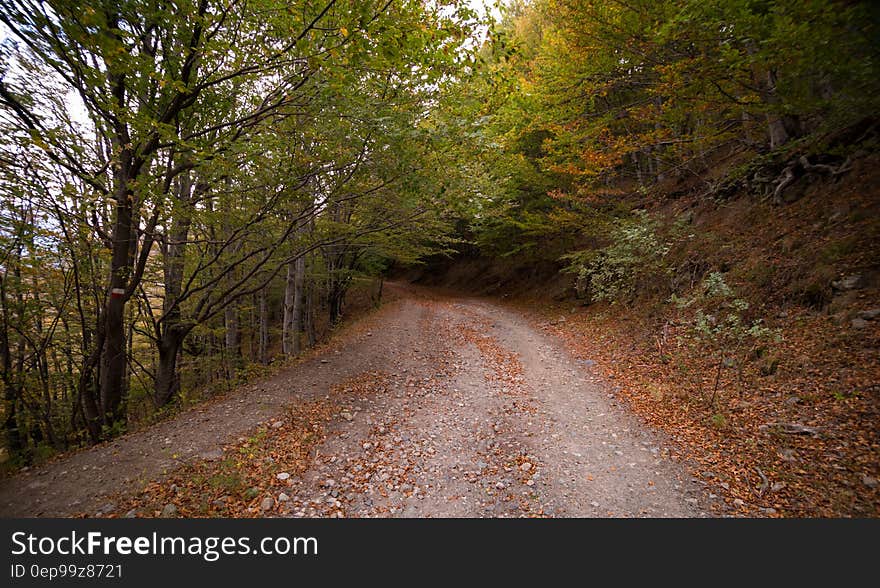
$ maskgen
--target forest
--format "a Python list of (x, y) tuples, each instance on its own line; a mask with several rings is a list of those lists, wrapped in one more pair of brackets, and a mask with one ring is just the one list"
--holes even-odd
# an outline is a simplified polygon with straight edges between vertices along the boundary
[(407, 261), (443, 241), (442, 178), (435, 177), (436, 141), (423, 119), (457, 64), (469, 16), (415, 2), (329, 2), (321, 6), (239, 2), (4, 3), (2, 21), (11, 33), (4, 45), (3, 103), (3, 343), (4, 419), (8, 450), (14, 455), (98, 441), (125, 429), (128, 420), (148, 418), (183, 394), (243, 375), (249, 364), (266, 364), (276, 355), (295, 355), (341, 317), (343, 299), (352, 282), (380, 274), (392, 259)]
[[(635, 355), (652, 357), (651, 377), (674, 367), (662, 384), (636, 384), (663, 398), (667, 388), (700, 390), (668, 414), (691, 410), (717, 432), (731, 429), (752, 378), (771, 377), (784, 365), (793, 376), (838, 382), (863, 443), (858, 463), (870, 492), (876, 493), (877, 331), (871, 309), (879, 279), (877, 145), (880, 135), (880, 7), (871, 2), (834, 0), (509, 0), (491, 8), (460, 0), (0, 0), (0, 373), (2, 377), (3, 470), (12, 472), (70, 450), (102, 443), (275, 372), (325, 341), (347, 320), (382, 304), (384, 283), (405, 278), (502, 297), (526, 295), (553, 305), (600, 312), (591, 335), (629, 337)], [(859, 350), (841, 344), (846, 374), (795, 365), (786, 349), (817, 337), (826, 328), (858, 332)], [(808, 424), (779, 424), (803, 429), (781, 433), (812, 435)], [(652, 418), (680, 419), (650, 407)]]

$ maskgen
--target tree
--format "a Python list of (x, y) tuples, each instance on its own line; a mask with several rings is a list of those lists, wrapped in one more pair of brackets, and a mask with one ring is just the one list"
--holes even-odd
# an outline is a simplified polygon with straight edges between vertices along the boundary
[[(411, 188), (403, 180), (414, 173), (381, 153), (407, 141), (459, 58), (471, 12), (444, 1), (427, 6), (420, 1), (332, 0), (317, 5), (301, 2), (222, 3), (204, 0), (183, 3), (173, 11), (157, 0), (61, 2), (1, 1), (0, 21), (10, 30), (0, 85), (0, 120), (9, 142), (3, 145), (4, 202), (34, 219), (30, 229), (17, 213), (4, 225), (4, 250), (14, 262), (3, 266), (3, 352), (8, 442), (14, 450), (32, 384), (18, 377), (33, 360), (44, 394), (33, 403), (33, 415), (48, 414), (40, 434), (49, 436), (56, 395), (64, 394), (69, 430), (85, 428), (94, 442), (124, 427), (134, 386), (138, 403), (145, 393), (154, 411), (172, 401), (184, 385), (179, 358), (224, 356), (211, 333), (222, 320), (232, 349), (257, 336), (259, 361), (269, 361), (271, 332), (268, 322), (277, 280), (292, 267), (294, 302), (288, 309), (287, 331), (313, 330), (315, 286), (327, 276), (318, 260), (336, 247), (365, 252), (372, 237), (405, 227), (416, 216), (418, 193), (396, 194)], [(16, 274), (19, 269), (36, 277), (57, 271), (61, 278), (50, 296), (29, 297)], [(259, 309), (259, 335), (238, 319), (255, 298)], [(29, 340), (36, 344), (33, 356), (24, 351)], [(190, 387), (203, 377), (189, 371)], [(338, 300), (346, 289), (330, 288)], [(52, 259), (39, 257), (46, 246)], [(63, 370), (64, 384), (53, 382)], [(22, 194), (32, 194), (25, 209)]]

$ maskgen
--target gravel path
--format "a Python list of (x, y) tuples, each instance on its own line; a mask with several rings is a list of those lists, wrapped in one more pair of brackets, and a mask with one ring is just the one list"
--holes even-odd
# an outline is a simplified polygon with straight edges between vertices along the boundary
[(282, 412), (291, 402), (326, 395), (331, 387), (368, 372), (375, 373), (378, 392), (350, 400), (328, 430), (326, 440), (318, 447), (313, 464), (302, 477), (292, 479), (282, 514), (289, 516), (513, 517), (526, 516), (598, 517), (701, 517), (713, 511), (707, 497), (681, 464), (670, 458), (664, 439), (629, 414), (589, 365), (576, 364), (557, 342), (541, 334), (521, 315), (482, 300), (441, 298), (398, 287), (401, 298), (344, 332), (332, 346), (266, 380), (249, 386), (147, 429), (61, 459), (0, 482), (1, 516), (67, 516), (79, 512), (106, 513), (114, 508), (106, 496), (135, 491), (187, 460), (216, 458), (223, 445)]
[(485, 302), (472, 300), (409, 301), (405, 304), (420, 306), (419, 341), (415, 348), (390, 350), (381, 394), (373, 394), (342, 410), (349, 418), (333, 428), (315, 457), (315, 465), (300, 480), (290, 480), (292, 499), (283, 510), (289, 516), (508, 517), (531, 516), (592, 517), (707, 517), (709, 502), (681, 465), (671, 459), (661, 437), (647, 430), (618, 403), (601, 380), (586, 367), (577, 365), (556, 343), (537, 332), (522, 316)]

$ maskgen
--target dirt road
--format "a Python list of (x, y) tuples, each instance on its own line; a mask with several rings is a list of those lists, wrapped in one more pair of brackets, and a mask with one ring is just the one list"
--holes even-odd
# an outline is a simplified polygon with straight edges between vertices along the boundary
[(399, 299), (364, 320), (325, 351), (262, 382), (256, 383), (157, 425), (0, 482), (1, 516), (66, 516), (80, 512), (104, 514), (117, 508), (108, 497), (134, 492), (188, 460), (217, 458), (223, 445), (284, 410), (291, 403), (328, 394), (332, 386), (367, 372), (381, 374), (383, 393), (352, 400), (317, 448), (313, 466), (290, 483), (290, 499), (272, 513), (293, 516), (504, 517), (516, 516), (613, 517), (696, 517), (714, 514), (701, 486), (692, 480), (683, 465), (670, 458), (664, 439), (626, 412), (591, 364), (574, 361), (562, 348), (517, 313), (482, 300), (437, 297), (398, 287)]

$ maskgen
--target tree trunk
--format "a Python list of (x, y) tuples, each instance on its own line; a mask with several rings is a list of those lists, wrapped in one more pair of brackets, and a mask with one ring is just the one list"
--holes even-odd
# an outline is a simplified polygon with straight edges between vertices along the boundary
[(20, 434), (19, 423), (17, 415), (17, 405), (20, 392), (16, 387), (8, 385), (4, 385), (4, 410), (5, 414), (4, 425), (4, 430), (6, 442), (6, 446), (10, 456), (14, 457), (20, 454), (23, 448), (22, 439)]
[(103, 425), (110, 426), (124, 416), (121, 411), (126, 363), (126, 342), (124, 316), (127, 290), (132, 267), (132, 241), (135, 237), (133, 233), (133, 194), (130, 188), (131, 151), (124, 148), (119, 171), (116, 175), (116, 204), (114, 225), (112, 237), (112, 252), (110, 274), (110, 287), (107, 293), (102, 314), (104, 325), (104, 336), (100, 359), (99, 387), (100, 391), (100, 409)]
[(314, 306), (315, 300), (314, 289), (313, 285), (310, 283), (306, 285), (305, 292), (305, 310), (304, 314), (305, 328), (309, 344), (309, 347), (314, 347), (317, 342), (317, 335), (315, 321), (315, 310)]
[(331, 327), (336, 326), (342, 318), (342, 309), (345, 292), (343, 288), (338, 283), (334, 283), (328, 296), (329, 316), (329, 323)]
[(83, 366), (78, 385), (78, 393), (87, 431), (92, 442), (97, 443), (102, 439), (101, 414), (98, 402), (100, 395), (99, 383), (100, 373), (96, 379), (94, 371), (96, 366), (100, 369), (98, 362), (100, 358), (100, 351), (103, 347), (103, 329), (97, 334), (96, 341), (97, 346)]
[(239, 309), (237, 304), (234, 303), (227, 305), (224, 311), (225, 337), (225, 343), (226, 351), (229, 357), (234, 359), (236, 362), (241, 355), (240, 332), (240, 327), (238, 313)]
[[(661, 156), (664, 147), (658, 145), (654, 147), (655, 153), (655, 163), (656, 183), (662, 183), (665, 179), (665, 175), (663, 172), (663, 162)], [(658, 137), (661, 133), (662, 129), (662, 124), (660, 120), (660, 116), (662, 113), (662, 98), (658, 96), (655, 101), (657, 109), (657, 119), (655, 122), (655, 130), (658, 131)]]
[(288, 262), (287, 267), (283, 307), (282, 332), (282, 350), (285, 355), (292, 356), (296, 353), (294, 350), (294, 340), (297, 335), (294, 331), (294, 308), (296, 285), (296, 271), (295, 262)]
[[(34, 344), (32, 355), (35, 368), (38, 374), (42, 390), (43, 399), (41, 409), (41, 418), (44, 424), (46, 437), (50, 445), (57, 450), (62, 449), (55, 434), (52, 419), (53, 396), (51, 388), (48, 358), (45, 345)], [(38, 312), (35, 323), (35, 328), (39, 341), (43, 341), (43, 326), (45, 319), (42, 312), (42, 307), (37, 283), (32, 284), (34, 300), (37, 304)]]
[(641, 159), (640, 157), (641, 151), (633, 152), (630, 157), (635, 169), (637, 181), (640, 188), (644, 187), (644, 181), (642, 171)]
[(171, 225), (167, 240), (162, 247), (164, 284), (163, 319), (159, 327), (159, 340), (157, 344), (159, 360), (155, 378), (153, 396), (156, 407), (160, 408), (171, 402), (180, 389), (180, 378), (177, 369), (177, 362), (183, 342), (190, 328), (182, 322), (182, 312), (179, 302), (183, 286), (185, 256), (189, 231), (192, 220), (192, 204), (207, 191), (207, 186), (200, 181), (193, 190), (190, 172), (181, 175), (176, 186), (175, 195), (179, 205)]
[(269, 363), (269, 307), (268, 302), (267, 287), (264, 287), (259, 294), (259, 330), (258, 353), (258, 361), (265, 365)]
[(300, 256), (294, 263), (294, 291), (292, 309), (292, 353), (297, 356), (301, 351), (301, 347), (300, 334), (303, 330), (303, 313), (305, 266), (305, 260), (304, 256)]
[[(767, 115), (767, 123), (771, 149), (775, 149), (782, 146), (792, 139), (800, 136), (801, 132), (800, 126), (800, 121), (797, 116), (785, 114), (781, 114), (777, 112), (769, 112)], [(767, 74), (766, 88), (765, 93), (765, 101), (773, 107), (777, 107), (781, 101), (776, 91), (777, 83), (777, 76), (775, 71), (771, 69)]]
[(178, 394), (180, 387), (180, 378), (177, 369), (177, 363), (181, 346), (184, 337), (176, 330), (166, 330), (158, 349), (159, 359), (154, 386), (154, 402), (156, 407), (160, 408), (168, 404)]
[(788, 135), (781, 117), (777, 115), (768, 113), (767, 116), (767, 120), (769, 135), (771, 149), (775, 149), (787, 143), (789, 139)]
[(4, 393), (4, 430), (6, 441), (6, 446), (11, 456), (19, 455), (23, 447), (22, 438), (20, 433), (17, 412), (17, 405), (20, 394), (19, 386), (13, 381), (12, 370), (12, 354), (9, 341), (10, 320), (8, 307), (6, 287), (6, 276), (5, 272), (0, 275), (0, 305), (2, 324), (0, 331), (0, 355), (2, 355), (2, 361)]
[(377, 290), (375, 296), (373, 300), (373, 305), (377, 308), (381, 306), (382, 302), (383, 291), (384, 285), (384, 278), (381, 274), (377, 279), (378, 283)]

